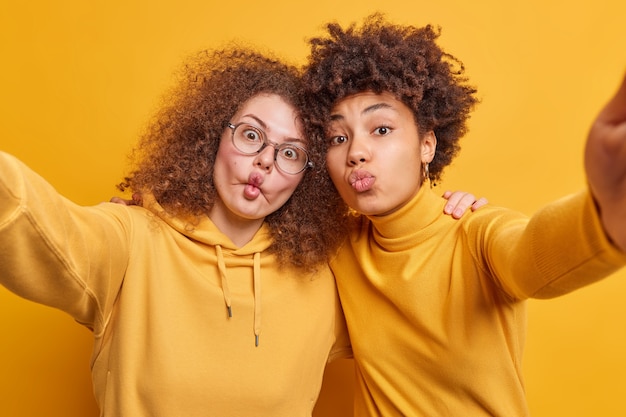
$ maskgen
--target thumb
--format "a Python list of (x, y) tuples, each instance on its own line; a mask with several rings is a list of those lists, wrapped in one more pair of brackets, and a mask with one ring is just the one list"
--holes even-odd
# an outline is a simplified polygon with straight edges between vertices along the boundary
[(598, 116), (598, 122), (615, 125), (626, 121), (626, 73), (623, 78), (620, 86), (615, 94), (605, 106)]

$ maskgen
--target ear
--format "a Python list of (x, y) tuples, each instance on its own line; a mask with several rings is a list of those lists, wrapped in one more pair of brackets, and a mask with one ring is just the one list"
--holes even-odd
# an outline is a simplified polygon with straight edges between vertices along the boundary
[(422, 163), (430, 163), (433, 159), (435, 155), (436, 149), (437, 140), (435, 135), (432, 130), (422, 135), (420, 142), (421, 142), (421, 159)]

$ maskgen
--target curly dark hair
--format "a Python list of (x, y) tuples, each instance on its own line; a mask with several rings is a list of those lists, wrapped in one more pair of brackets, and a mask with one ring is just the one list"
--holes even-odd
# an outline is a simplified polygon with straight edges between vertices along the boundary
[[(279, 95), (302, 116), (304, 107), (300, 70), (295, 66), (287, 64), (268, 53), (262, 53), (249, 46), (232, 45), (228, 48), (201, 52), (190, 57), (182, 68), (178, 82), (164, 97), (158, 110), (147, 126), (131, 156), (137, 166), (118, 187), (123, 191), (128, 190), (134, 193), (151, 193), (169, 215), (197, 218), (206, 216), (218, 197), (213, 180), (214, 164), (221, 136), (229, 120), (246, 101), (259, 94), (268, 93)], [(266, 217), (273, 240), (269, 250), (276, 255), (281, 264), (310, 269), (327, 260), (342, 238), (342, 233), (336, 222), (344, 213), (344, 208), (325, 169), (324, 150), (319, 141), (309, 141), (308, 152), (315, 167), (306, 171), (303, 179), (292, 196), (280, 209)], [(311, 137), (311, 128), (304, 122), (304, 137)]]
[(436, 43), (441, 31), (429, 25), (421, 28), (388, 23), (380, 12), (366, 17), (360, 30), (353, 24), (344, 30), (338, 23), (326, 24), (327, 37), (310, 38), (311, 54), (303, 76), (311, 120), (317, 127), (319, 136), (329, 119), (329, 113), (334, 104), (345, 97), (362, 91), (389, 92), (410, 108), (413, 112), (420, 134), (433, 130), (437, 138), (437, 152), (429, 167), (430, 180), (440, 180), (444, 168), (449, 165), (460, 149), (459, 140), (467, 131), (467, 120), (477, 100), (476, 89), (468, 85), (462, 62), (442, 50)]

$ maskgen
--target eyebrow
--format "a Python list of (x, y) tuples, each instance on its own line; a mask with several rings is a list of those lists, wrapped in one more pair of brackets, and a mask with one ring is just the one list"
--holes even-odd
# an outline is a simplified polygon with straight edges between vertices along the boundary
[(256, 116), (252, 114), (246, 114), (241, 116), (242, 118), (247, 117), (253, 118), (263, 129), (267, 129), (267, 125), (260, 119)]
[[(385, 103), (376, 103), (363, 109), (361, 113), (363, 115), (374, 112), (381, 109), (389, 109), (395, 111), (394, 107), (389, 104)], [(331, 114), (330, 119), (332, 120), (330, 121), (343, 120), (344, 116), (340, 114)]]

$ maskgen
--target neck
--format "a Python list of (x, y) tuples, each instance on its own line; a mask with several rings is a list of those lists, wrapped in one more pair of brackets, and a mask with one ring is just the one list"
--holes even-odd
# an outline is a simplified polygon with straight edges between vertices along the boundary
[(233, 242), (236, 246), (241, 247), (251, 241), (254, 236), (261, 227), (266, 217), (258, 219), (249, 219), (243, 218), (234, 214), (223, 206), (221, 202), (217, 202), (209, 213), (209, 217), (216, 227)]

